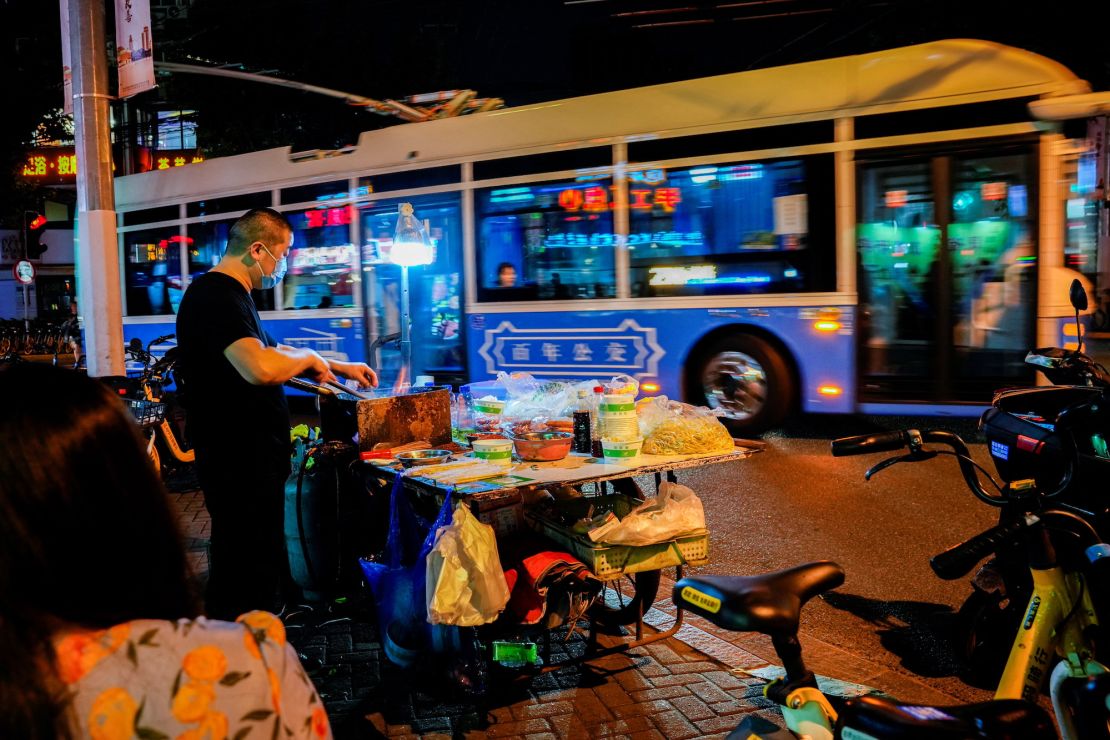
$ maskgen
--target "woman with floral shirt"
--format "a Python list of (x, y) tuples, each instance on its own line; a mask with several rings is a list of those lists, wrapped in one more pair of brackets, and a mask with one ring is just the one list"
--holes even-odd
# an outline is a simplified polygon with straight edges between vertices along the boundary
[(0, 737), (39, 740), (50, 738), (220, 740), (227, 738), (331, 738), (331, 732), (323, 705), (275, 615), (252, 611), (232, 623), (201, 618), (176, 519), (125, 407), (102, 384), (70, 370), (19, 364), (0, 370), (0, 541)]

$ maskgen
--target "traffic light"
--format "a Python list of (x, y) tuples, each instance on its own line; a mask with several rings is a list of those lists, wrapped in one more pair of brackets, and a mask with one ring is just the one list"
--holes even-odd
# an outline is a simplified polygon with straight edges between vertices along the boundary
[(26, 259), (39, 259), (49, 246), (41, 242), (44, 235), (43, 226), (48, 222), (44, 215), (32, 211), (24, 211), (23, 230), (25, 253)]

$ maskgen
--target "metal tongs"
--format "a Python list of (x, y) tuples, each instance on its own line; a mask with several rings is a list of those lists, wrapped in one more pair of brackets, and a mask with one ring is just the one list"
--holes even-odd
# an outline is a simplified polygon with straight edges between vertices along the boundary
[(351, 389), (337, 381), (325, 380), (323, 385), (315, 383), (303, 378), (296, 377), (286, 381), (286, 385), (301, 390), (307, 391), (322, 396), (337, 395), (336, 391), (343, 393), (349, 394), (361, 400), (370, 400), (372, 397), (364, 393)]
[(345, 385), (336, 381), (328, 380), (324, 384), (343, 393), (349, 394), (361, 400), (371, 400), (371, 396), (356, 390), (352, 389)]

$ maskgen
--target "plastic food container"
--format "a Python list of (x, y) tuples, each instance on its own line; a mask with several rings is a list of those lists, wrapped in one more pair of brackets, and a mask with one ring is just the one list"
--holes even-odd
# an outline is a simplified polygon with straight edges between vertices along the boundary
[(502, 434), (496, 433), (468, 433), (466, 436), (467, 444), (473, 449), (474, 442), (478, 440), (504, 440), (508, 439)]
[(505, 401), (490, 399), (473, 399), (472, 408), (474, 412), (479, 414), (500, 415), (506, 405)]
[(603, 418), (624, 419), (636, 419), (635, 397), (629, 394), (605, 394), (602, 398), (599, 410), (600, 414)]
[(484, 461), (507, 467), (512, 466), (512, 458), (513, 442), (507, 439), (501, 438), (499, 439), (478, 439), (474, 441), (472, 446), (476, 457)]
[(603, 437), (602, 443), (604, 462), (610, 464), (629, 465), (639, 463), (643, 439), (638, 439), (627, 441), (615, 441)]
[(565, 432), (530, 432), (513, 436), (513, 443), (520, 458), (527, 461), (552, 461), (564, 459), (570, 452), (573, 440), (573, 434)]

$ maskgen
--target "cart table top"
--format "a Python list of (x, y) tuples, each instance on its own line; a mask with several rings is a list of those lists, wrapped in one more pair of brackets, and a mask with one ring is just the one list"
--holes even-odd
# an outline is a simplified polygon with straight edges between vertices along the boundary
[[(438, 489), (444, 491), (453, 490), (458, 494), (470, 494), (500, 489), (527, 486), (548, 487), (562, 485), (609, 481), (640, 475), (682, 470), (745, 459), (758, 452), (759, 448), (739, 445), (729, 452), (686, 455), (642, 455), (635, 465), (622, 465), (606, 463), (588, 455), (572, 453), (562, 460), (550, 462), (520, 462), (506, 468), (504, 474), (494, 478), (452, 486), (440, 484), (431, 479), (420, 477), (419, 472), (412, 472), (407, 479), (423, 487)], [(394, 467), (377, 467), (378, 471), (388, 475), (398, 473)]]

